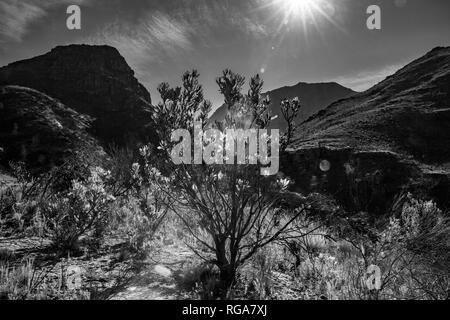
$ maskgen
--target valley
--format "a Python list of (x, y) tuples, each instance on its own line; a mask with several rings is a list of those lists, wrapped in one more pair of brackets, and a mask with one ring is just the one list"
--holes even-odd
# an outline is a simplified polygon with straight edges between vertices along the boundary
[[(224, 105), (208, 120), (208, 105), (196, 70), (183, 73), (181, 87), (159, 86), (160, 100), (152, 98), (117, 49), (107, 46), (70, 45), (57, 47), (46, 54), (0, 67), (0, 298), (5, 299), (43, 299), (66, 300), (91, 299), (143, 300), (198, 299), (316, 300), (375, 299), (448, 299), (449, 242), (450, 142), (450, 47), (435, 48), (366, 91), (357, 93), (336, 83), (300, 84), (264, 93), (259, 77), (250, 78), (248, 93), (243, 93), (244, 80), (237, 74), (225, 69), (217, 82), (225, 100), (234, 102), (233, 108)], [(268, 177), (258, 175), (261, 163), (174, 163), (170, 159), (172, 131), (182, 128), (187, 136), (182, 154), (192, 147), (190, 127), (197, 122), (204, 131), (229, 126), (234, 129), (243, 127), (249, 118), (262, 130), (280, 128), (282, 135), (289, 124), (296, 128), (291, 140), (279, 153), (279, 171)], [(365, 285), (367, 269), (374, 265), (381, 269), (383, 287), (375, 290)], [(292, 113), (298, 101), (301, 107), (295, 119), (287, 119), (282, 115)], [(231, 117), (236, 107), (243, 117)], [(272, 103), (264, 104), (268, 95)], [(196, 142), (207, 150), (207, 144)]]

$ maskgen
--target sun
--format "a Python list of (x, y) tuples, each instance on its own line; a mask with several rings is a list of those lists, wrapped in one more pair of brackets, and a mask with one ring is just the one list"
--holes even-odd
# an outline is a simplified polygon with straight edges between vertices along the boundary
[(287, 16), (293, 17), (310, 18), (314, 16), (317, 11), (319, 7), (319, 0), (280, 0), (280, 4), (283, 8), (283, 10)]
[(283, 17), (283, 24), (295, 24), (299, 23), (304, 25), (313, 24), (317, 25), (321, 20), (326, 19), (334, 24), (333, 17), (335, 14), (339, 2), (336, 0), (260, 0), (263, 4), (260, 8), (265, 8), (269, 7), (274, 13), (274, 17)]
[(297, 26), (302, 26), (306, 34), (307, 28), (312, 25), (317, 29), (319, 29), (321, 23), (326, 20), (339, 28), (333, 18), (336, 12), (337, 6), (337, 1), (331, 0), (266, 0), (273, 5), (276, 13), (275, 16), (283, 16), (282, 25)]

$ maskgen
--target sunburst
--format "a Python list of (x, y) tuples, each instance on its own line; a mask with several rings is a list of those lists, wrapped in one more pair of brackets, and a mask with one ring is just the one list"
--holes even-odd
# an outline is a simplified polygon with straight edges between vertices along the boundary
[(320, 12), (320, 4), (321, 0), (276, 0), (281, 7), (286, 16), (290, 18), (313, 19), (315, 18), (316, 14)]

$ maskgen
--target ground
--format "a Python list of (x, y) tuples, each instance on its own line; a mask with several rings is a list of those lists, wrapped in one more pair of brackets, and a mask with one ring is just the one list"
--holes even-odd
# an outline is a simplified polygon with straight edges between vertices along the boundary
[(183, 293), (179, 288), (179, 281), (185, 271), (185, 266), (190, 265), (192, 260), (195, 259), (192, 252), (187, 250), (187, 248), (174, 245), (170, 245), (160, 248), (156, 254), (146, 259), (145, 264), (145, 268), (132, 279), (122, 291), (112, 296), (111, 299), (116, 300), (177, 300), (190, 297), (188, 293)]
[(62, 275), (69, 270), (80, 270), (83, 288), (91, 290), (91, 298), (100, 299), (125, 300), (170, 300), (188, 298), (192, 298), (189, 293), (183, 291), (180, 287), (182, 278), (185, 271), (196, 260), (192, 253), (186, 248), (177, 244), (163, 245), (157, 248), (141, 261), (136, 261), (124, 255), (123, 244), (116, 240), (109, 240), (109, 245), (97, 254), (85, 254), (80, 257), (59, 257), (50, 250), (51, 242), (37, 238), (0, 238), (0, 250), (6, 250), (14, 252), (15, 257), (14, 261), (19, 262), (29, 259), (33, 259), (36, 265), (41, 266), (36, 274), (47, 276), (50, 282), (58, 283), (65, 279), (70, 282), (70, 274)]

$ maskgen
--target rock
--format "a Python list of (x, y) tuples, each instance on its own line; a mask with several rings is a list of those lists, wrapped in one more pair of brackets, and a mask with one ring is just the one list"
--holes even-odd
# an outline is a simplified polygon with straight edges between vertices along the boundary
[(69, 266), (66, 271), (66, 285), (69, 290), (76, 290), (81, 289), (82, 285), (82, 274), (85, 272), (81, 267), (73, 265), (75, 266)]
[(156, 265), (154, 268), (154, 272), (159, 275), (165, 278), (168, 278), (172, 276), (172, 271), (166, 267), (161, 265)]
[(172, 239), (164, 239), (163, 242), (163, 244), (169, 246), (174, 245), (174, 240)]

